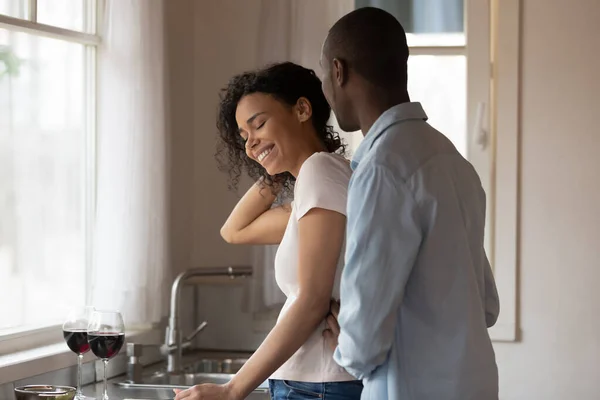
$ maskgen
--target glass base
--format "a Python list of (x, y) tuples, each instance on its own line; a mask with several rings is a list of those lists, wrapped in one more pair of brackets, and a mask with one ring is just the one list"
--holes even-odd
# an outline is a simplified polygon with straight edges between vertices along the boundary
[(86, 394), (81, 391), (77, 392), (73, 400), (94, 400), (101, 399), (102, 395), (103, 394), (94, 393), (94, 392), (93, 388), (91, 391), (89, 387), (85, 391), (91, 395)]

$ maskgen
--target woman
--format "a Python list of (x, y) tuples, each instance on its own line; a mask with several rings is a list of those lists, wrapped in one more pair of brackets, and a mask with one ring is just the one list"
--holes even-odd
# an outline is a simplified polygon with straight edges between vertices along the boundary
[[(254, 72), (235, 76), (224, 90), (220, 105), (217, 125), (220, 133), (221, 145), (218, 155), (222, 168), (230, 173), (235, 187), (243, 168), (256, 181), (236, 206), (222, 228), (220, 233), (228, 243), (249, 244), (279, 244), (275, 264), (277, 282), (287, 298), (276, 325), (258, 349), (231, 381), (225, 385), (200, 385), (179, 393), (175, 399), (243, 399), (269, 377), (270, 390), (272, 399), (302, 399), (351, 400), (360, 398), (363, 385), (335, 363), (331, 349), (323, 338), (331, 297), (339, 297), (339, 282), (343, 258), (347, 188), (351, 173), (349, 163), (340, 154), (345, 149), (339, 137), (327, 123), (330, 116), (330, 108), (321, 90), (321, 83), (313, 71), (291, 63), (282, 63)], [(277, 197), (291, 194), (293, 189), (294, 200), (292, 204), (275, 205)]]

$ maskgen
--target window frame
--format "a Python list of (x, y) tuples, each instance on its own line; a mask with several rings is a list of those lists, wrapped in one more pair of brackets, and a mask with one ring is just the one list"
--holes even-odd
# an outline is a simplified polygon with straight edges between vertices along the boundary
[[(0, 14), (0, 28), (23, 32), (39, 36), (49, 37), (54, 39), (70, 41), (88, 46), (96, 46), (100, 44), (101, 40), (97, 34), (92, 34), (58, 27), (37, 22), (37, 0), (28, 0), (29, 4), (28, 8), (29, 12), (28, 19), (22, 19)], [(97, 15), (98, 6), (87, 10), (86, 20), (90, 24), (90, 12)], [(96, 18), (93, 18), (94, 22), (91, 26), (93, 32), (96, 30)], [(100, 2), (100, 0), (95, 0), (95, 2)]]
[[(0, 14), (0, 28), (29, 34), (41, 37), (46, 37), (80, 44), (84, 46), (85, 66), (85, 87), (86, 107), (85, 112), (86, 124), (85, 129), (84, 162), (85, 166), (84, 199), (85, 268), (88, 272), (92, 264), (93, 222), (96, 194), (96, 104), (97, 82), (96, 76), (97, 64), (96, 53), (101, 40), (98, 30), (105, 4), (104, 0), (91, 0), (91, 7), (85, 7), (85, 13), (84, 17), (86, 29), (93, 33), (82, 32), (39, 23), (37, 19), (37, 0), (26, 0), (28, 12), (27, 19), (22, 19)], [(62, 320), (55, 323), (21, 326), (0, 335), (0, 356), (28, 350), (42, 346), (57, 343), (62, 327)], [(86, 273), (86, 301), (89, 301), (89, 274)]]
[[(467, 127), (471, 129), (468, 133), (468, 157), (478, 171), (487, 194), (486, 233), (486, 249), (493, 271), (500, 299), (500, 312), (497, 322), (489, 331), (492, 342), (513, 342), (518, 340), (517, 311), (518, 228), (519, 218), (518, 208), (519, 176), (519, 98), (520, 78), (519, 74), (520, 40), (520, 0), (492, 0), (488, 1), (466, 0), (466, 15), (477, 16), (470, 19), (467, 31)], [(484, 145), (477, 141), (483, 139)]]
[(496, 282), (500, 298), (500, 314), (496, 325), (489, 330), (492, 340), (500, 342), (514, 342), (519, 340), (517, 279), (519, 263), (519, 231), (520, 215), (519, 210), (520, 176), (520, 63), (521, 7), (521, 0), (491, 0), (490, 7), (491, 30), (490, 53), (490, 128), (493, 153), (491, 158), (493, 197), (493, 242), (492, 263)]

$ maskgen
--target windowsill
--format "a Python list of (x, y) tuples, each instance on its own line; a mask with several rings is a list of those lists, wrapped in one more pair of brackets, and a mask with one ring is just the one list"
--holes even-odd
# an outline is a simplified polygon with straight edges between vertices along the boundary
[[(0, 385), (7, 383), (72, 366), (77, 365), (77, 357), (69, 349), (64, 342), (58, 342), (53, 344), (34, 348), (9, 354), (0, 355)], [(136, 343), (159, 343), (161, 339), (161, 332), (155, 328), (142, 329), (126, 332), (126, 337), (128, 341), (135, 339)], [(85, 363), (97, 360), (97, 358), (90, 352), (84, 355), (83, 362)]]

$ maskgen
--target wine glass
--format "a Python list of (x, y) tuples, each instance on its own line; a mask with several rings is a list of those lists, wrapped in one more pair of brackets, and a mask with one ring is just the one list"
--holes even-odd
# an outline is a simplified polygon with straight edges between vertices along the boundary
[(92, 315), (87, 331), (89, 344), (92, 351), (97, 357), (103, 361), (104, 367), (104, 390), (102, 400), (108, 400), (107, 385), (107, 377), (106, 370), (109, 360), (118, 354), (124, 343), (125, 338), (124, 329), (124, 324), (123, 319), (120, 313), (116, 311), (100, 311), (96, 310)]
[(81, 370), (83, 355), (88, 352), (90, 348), (88, 343), (87, 330), (90, 318), (94, 309), (92, 306), (84, 306), (70, 311), (67, 318), (63, 324), (63, 336), (70, 350), (77, 354), (78, 363), (76, 400), (86, 399), (81, 390)]

